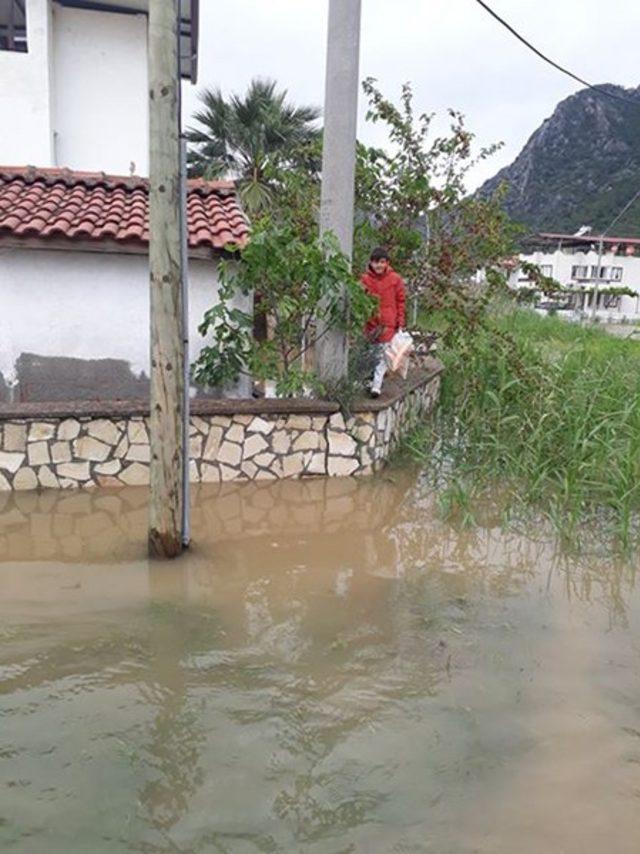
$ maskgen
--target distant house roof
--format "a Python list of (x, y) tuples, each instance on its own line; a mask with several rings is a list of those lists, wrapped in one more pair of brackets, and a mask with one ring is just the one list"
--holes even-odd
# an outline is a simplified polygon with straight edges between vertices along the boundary
[[(148, 251), (148, 180), (136, 176), (128, 177), (46, 168), (0, 166), (0, 243), (43, 246), (55, 242), (58, 248), (85, 249), (96, 251)], [(209, 257), (230, 245), (241, 246), (246, 242), (248, 231), (247, 221), (239, 205), (233, 182), (195, 180), (188, 180), (187, 199), (188, 239), (190, 255)]]
[[(534, 239), (542, 239), (558, 241), (564, 241), (568, 243), (598, 243), (601, 236), (597, 233), (592, 233), (581, 235), (557, 233), (539, 233), (531, 238)], [(618, 244), (640, 245), (640, 238), (636, 237), (611, 236), (607, 236), (602, 239), (604, 244), (620, 245)]]

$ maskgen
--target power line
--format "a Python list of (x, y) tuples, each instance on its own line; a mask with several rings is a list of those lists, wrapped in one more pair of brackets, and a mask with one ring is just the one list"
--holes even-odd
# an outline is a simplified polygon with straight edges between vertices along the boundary
[(609, 225), (601, 234), (601, 237), (604, 237), (623, 216), (636, 201), (640, 196), (640, 190), (639, 190), (624, 207)]
[(564, 74), (588, 88), (593, 90), (607, 97), (632, 105), (636, 107), (640, 107), (639, 102), (623, 96), (615, 94), (599, 86), (590, 83), (554, 61), (544, 54), (519, 33), (506, 21), (482, 0), (475, 0), (478, 4), (522, 43), (545, 62)]

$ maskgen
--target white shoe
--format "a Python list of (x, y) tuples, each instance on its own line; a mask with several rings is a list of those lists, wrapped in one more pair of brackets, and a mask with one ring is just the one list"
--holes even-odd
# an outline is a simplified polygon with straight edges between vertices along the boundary
[(372, 386), (369, 393), (372, 398), (379, 398), (381, 393), (380, 389)]

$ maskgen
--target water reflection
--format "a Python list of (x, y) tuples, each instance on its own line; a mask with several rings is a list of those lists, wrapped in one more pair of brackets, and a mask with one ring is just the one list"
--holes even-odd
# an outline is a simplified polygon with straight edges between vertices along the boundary
[(638, 850), (637, 769), (640, 759), (637, 682), (638, 605), (632, 565), (615, 559), (573, 559), (540, 532), (507, 533), (487, 508), (486, 526), (462, 531), (437, 519), (429, 492), (405, 474), (368, 481), (318, 481), (202, 487), (194, 493), (194, 548), (172, 565), (147, 562), (144, 551), (147, 511), (145, 490), (4, 496), (0, 516), (2, 600), (0, 604), (0, 845), (9, 850), (39, 852), (303, 851), (316, 852), (600, 852), (606, 844), (618, 853)]

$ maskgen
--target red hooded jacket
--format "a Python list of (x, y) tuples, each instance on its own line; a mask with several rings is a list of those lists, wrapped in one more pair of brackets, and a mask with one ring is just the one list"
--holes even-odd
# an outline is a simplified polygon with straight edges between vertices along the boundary
[(378, 312), (368, 321), (365, 327), (365, 333), (370, 339), (380, 343), (386, 343), (392, 339), (396, 331), (405, 326), (405, 287), (402, 278), (389, 266), (383, 275), (376, 274), (370, 266), (366, 272), (361, 277), (361, 281), (368, 293), (378, 298), (379, 305)]

